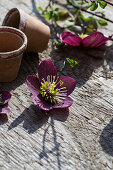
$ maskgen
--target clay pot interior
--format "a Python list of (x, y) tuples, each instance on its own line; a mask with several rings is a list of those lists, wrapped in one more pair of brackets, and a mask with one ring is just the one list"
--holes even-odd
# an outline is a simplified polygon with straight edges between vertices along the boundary
[(6, 25), (10, 27), (13, 27), (19, 29), (20, 19), (20, 15), (18, 10), (14, 9), (14, 11), (13, 9), (10, 15), (5, 22)]
[(25, 50), (27, 46), (27, 38), (25, 34), (21, 31), (15, 28), (11, 27), (2, 26), (1, 28), (0, 26), (0, 82), (10, 82), (14, 80), (17, 76), (20, 66), (22, 58), (22, 55)]
[(0, 52), (8, 52), (13, 51), (18, 49), (22, 46), (23, 42), (22, 38), (18, 36), (17, 35), (10, 32), (0, 32)]

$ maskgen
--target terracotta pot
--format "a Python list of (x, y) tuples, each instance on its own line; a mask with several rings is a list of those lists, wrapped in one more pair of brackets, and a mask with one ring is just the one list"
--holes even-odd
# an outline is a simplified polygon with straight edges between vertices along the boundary
[(27, 44), (27, 38), (23, 32), (19, 30), (14, 28), (8, 27), (2, 26), (4, 27), (0, 27), (0, 82), (9, 82), (15, 79), (17, 76), (20, 66), (23, 52), (25, 51)]
[(5, 17), (2, 25), (5, 26), (9, 26), (14, 27), (19, 29), (25, 33), (28, 39), (28, 43), (27, 50), (29, 52), (42, 52), (46, 47), (48, 43), (50, 34), (50, 30), (49, 27), (34, 17), (31, 16), (26, 13), (22, 10), (21, 9), (13, 8), (7, 13)]

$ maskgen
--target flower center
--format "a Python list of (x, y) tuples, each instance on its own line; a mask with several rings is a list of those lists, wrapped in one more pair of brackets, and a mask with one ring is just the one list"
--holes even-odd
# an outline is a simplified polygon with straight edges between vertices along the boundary
[(4, 103), (2, 101), (2, 94), (0, 94), (0, 104)]
[(64, 83), (60, 80), (59, 82), (58, 79), (56, 81), (56, 77), (51, 75), (52, 76), (48, 75), (47, 77), (47, 81), (46, 82), (44, 78), (43, 78), (41, 83), (40, 92), (40, 93), (45, 100), (48, 101), (53, 104), (58, 103), (62, 103), (66, 96), (67, 96), (67, 92), (66, 87), (61, 87), (63, 84)]
[(85, 34), (81, 33), (83, 34), (78, 34), (80, 38), (84, 39), (84, 38), (88, 36), (89, 35)]

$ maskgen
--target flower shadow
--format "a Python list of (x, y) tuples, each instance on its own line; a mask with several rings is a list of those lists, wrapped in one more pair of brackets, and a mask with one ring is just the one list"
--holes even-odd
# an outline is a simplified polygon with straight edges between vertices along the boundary
[(8, 118), (7, 114), (0, 114), (0, 125), (1, 125), (5, 124), (8, 120)]
[(70, 67), (69, 64), (63, 72), (62, 74), (70, 76), (77, 80), (77, 87), (81, 87), (83, 85), (88, 81), (92, 74), (94, 70), (95, 70), (104, 64), (104, 60), (105, 60), (108, 53), (108, 51), (110, 47), (104, 46), (96, 48), (88, 49), (89, 48), (76, 47), (66, 46), (66, 47), (62, 49), (58, 49), (54, 50), (54, 55), (52, 54), (56, 68), (60, 71), (66, 58), (70, 58), (77, 61), (79, 64), (78, 68), (75, 69)]
[(15, 90), (15, 89), (26, 81), (26, 77), (30, 74), (36, 74), (39, 61), (39, 58), (37, 53), (24, 53), (21, 64), (19, 71), (19, 72), (16, 79), (14, 81), (7, 83), (9, 82), (5, 83), (0, 83), (0, 86), (1, 90), (6, 90), (8, 91)]
[(27, 130), (29, 134), (32, 133), (33, 133), (40, 128), (45, 124), (48, 122), (49, 117), (51, 117), (56, 120), (63, 121), (65, 121), (67, 118), (69, 114), (69, 110), (67, 109), (61, 110), (63, 109), (59, 109), (60, 111), (59, 113), (58, 109), (53, 109), (53, 110), (48, 112), (41, 110), (35, 105), (32, 104), (30, 107), (25, 109), (20, 116), (15, 119), (10, 125), (8, 128), (8, 130), (10, 130), (16, 127), (23, 122), (23, 128)]
[[(69, 114), (69, 110), (68, 108), (64, 109), (54, 109), (50, 111), (47, 112), (39, 109), (38, 108), (36, 105), (31, 105), (31, 106), (23, 111), (23, 113), (12, 122), (9, 127), (8, 130), (10, 130), (16, 127), (23, 122), (23, 128), (27, 130), (29, 134), (33, 133), (44, 125), (47, 124), (47, 128), (44, 129), (44, 133), (42, 143), (42, 150), (39, 155), (39, 159), (49, 159), (48, 153), (49, 154), (57, 155), (56, 156), (58, 169), (61, 170), (61, 166), (60, 155), (59, 150), (60, 144), (61, 143), (57, 142), (57, 137), (54, 122), (54, 120), (62, 121), (63, 122), (67, 120)], [(54, 146), (50, 150), (46, 149), (46, 145), (48, 140), (47, 139), (46, 141), (49, 128), (53, 129), (52, 130), (53, 138), (53, 142)], [(50, 118), (50, 122), (48, 122), (49, 116)]]
[[(39, 159), (42, 160), (40, 159), (44, 159), (48, 160), (49, 158), (49, 156), (47, 155), (52, 154), (54, 155), (55, 153), (57, 160), (57, 164), (58, 170), (61, 170), (61, 164), (60, 155), (61, 157), (59, 150), (60, 144), (57, 140), (57, 137), (55, 128), (54, 124), (54, 120), (51, 116), (51, 120), (50, 123), (47, 127), (44, 132), (43, 139), (42, 144), (43, 142), (42, 149), (42, 150), (39, 155)], [(53, 138), (53, 142), (54, 144), (53, 149), (52, 147), (49, 151), (47, 146), (47, 150), (46, 147), (47, 143), (46, 140), (49, 128), (53, 129), (52, 130)]]
[(48, 115), (44, 112), (39, 109), (38, 108), (38, 107), (34, 105), (30, 105), (30, 107), (25, 109), (20, 116), (15, 119), (10, 125), (8, 129), (9, 130), (10, 130), (16, 127), (23, 122), (23, 128), (27, 130), (29, 134), (32, 133), (33, 133), (38, 129), (42, 127), (44, 123), (45, 124), (48, 121), (49, 115)]
[(53, 120), (62, 121), (60, 122), (65, 122), (67, 119), (69, 115), (69, 109), (67, 108), (63, 109), (55, 109), (51, 110), (49, 114), (50, 114), (50, 116)]
[[(67, 120), (69, 113), (69, 109), (67, 108), (65, 109), (54, 109), (51, 111), (50, 112), (50, 118), (51, 116), (50, 122), (46, 128), (44, 132), (42, 144), (43, 144), (42, 146), (42, 150), (39, 155), (39, 159), (42, 160), (40, 159), (44, 159), (48, 160), (49, 158), (49, 154), (53, 154), (53, 155), (55, 154), (56, 155), (57, 163), (58, 170), (61, 170), (61, 163), (60, 156), (61, 156), (59, 151), (60, 145), (60, 143), (58, 142), (56, 133), (54, 120), (62, 121), (63, 122)], [(46, 139), (48, 135), (48, 132), (50, 128), (51, 128), (53, 136), (53, 142), (54, 146), (49, 150), (48, 151), (47, 143)]]
[(100, 141), (99, 141), (101, 146), (102, 146), (103, 151), (108, 154), (112, 156), (113, 156), (113, 120), (112, 118), (108, 125), (104, 128), (100, 136)]

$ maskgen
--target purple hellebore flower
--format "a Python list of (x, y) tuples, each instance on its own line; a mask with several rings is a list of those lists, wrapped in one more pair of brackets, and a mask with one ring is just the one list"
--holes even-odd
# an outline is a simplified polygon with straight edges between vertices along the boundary
[(45, 110), (49, 110), (55, 108), (67, 108), (71, 106), (73, 102), (73, 101), (68, 95), (72, 93), (75, 87), (76, 83), (76, 82), (73, 78), (65, 76), (57, 77), (57, 71), (55, 67), (51, 61), (49, 60), (45, 60), (39, 65), (38, 72), (38, 77), (33, 75), (29, 75), (26, 80), (27, 85), (30, 91), (33, 95), (33, 100), (34, 104), (38, 105), (39, 108)]
[(11, 96), (11, 93), (6, 91), (0, 91), (0, 114), (6, 114), (11, 112), (11, 111), (8, 107), (7, 105), (9, 100), (10, 100)]
[(58, 34), (58, 36), (62, 42), (71, 46), (78, 47), (78, 46), (89, 47), (93, 48), (94, 47), (98, 47), (103, 45), (109, 40), (110, 40), (113, 35), (109, 36), (110, 37), (106, 37), (100, 32), (94, 32), (90, 35), (85, 34), (77, 35), (74, 33), (66, 31), (65, 30), (62, 34)]

